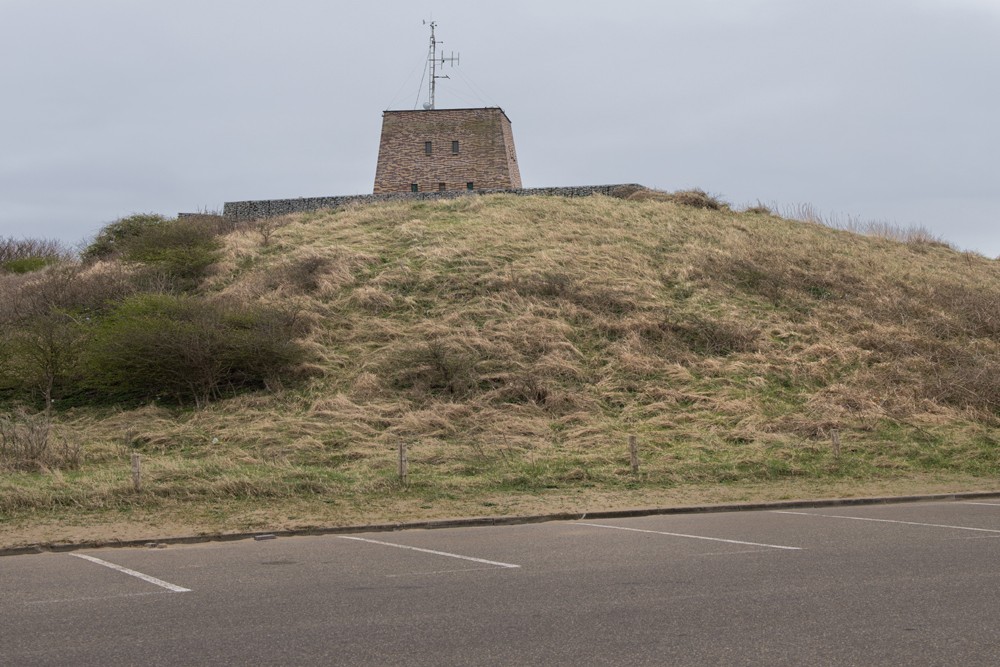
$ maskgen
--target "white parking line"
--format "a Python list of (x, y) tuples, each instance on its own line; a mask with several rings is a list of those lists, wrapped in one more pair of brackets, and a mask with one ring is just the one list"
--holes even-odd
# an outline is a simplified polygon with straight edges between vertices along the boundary
[(506, 563), (493, 561), (467, 556), (452, 553), (433, 550), (363, 538), (350, 536), (336, 536), (342, 539), (351, 540), (386, 546), (453, 558), (487, 564), (503, 568), (520, 568), (520, 565)]
[(975, 502), (969, 501), (964, 501), (957, 503), (960, 504), (970, 505), (991, 506), (1000, 506), (1000, 503)]
[(702, 540), (721, 542), (743, 545), (763, 547), (786, 550), (803, 550), (799, 547), (785, 546), (735, 540), (668, 532), (631, 528), (618, 526), (580, 522), (576, 522), (576, 525), (580, 525), (603, 528), (635, 532), (646, 533)]
[(874, 522), (878, 522), (950, 529), (994, 533), (1000, 533), (1000, 530), (941, 524), (924, 523), (908, 521), (837, 515), (801, 512), (773, 510), (773, 513), (832, 518)]
[(32, 600), (26, 601), (22, 604), (29, 605), (54, 604), (62, 604), (79, 602), (100, 601), (112, 599), (139, 597), (154, 595), (165, 595), (164, 591), (147, 591), (147, 592), (116, 595), (100, 596), (90, 596), (71, 598), (45, 599), (41, 600)]
[(94, 557), (85, 554), (73, 553), (71, 556), (83, 559), (140, 579), (174, 592), (190, 592), (191, 589), (184, 588), (128, 568)]

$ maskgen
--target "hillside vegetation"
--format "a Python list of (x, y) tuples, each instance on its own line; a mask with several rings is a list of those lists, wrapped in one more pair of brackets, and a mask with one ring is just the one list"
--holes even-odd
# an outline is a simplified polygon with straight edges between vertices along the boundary
[[(470, 197), (447, 201), (391, 203), (304, 214), (234, 230), (210, 215), (193, 221), (138, 221), (160, 234), (111, 225), (85, 253), (86, 264), (52, 259), (0, 275), (4, 356), (0, 360), (0, 397), (9, 416), (0, 420), (0, 513), (3, 543), (24, 542), (32, 524), (109, 524), (119, 520), (211, 530), (559, 509), (914, 489), (994, 488), (1000, 468), (1000, 263), (921, 238), (905, 243), (776, 217), (760, 206), (742, 213), (660, 193), (638, 192), (627, 198)], [(130, 453), (142, 453), (142, 490), (132, 488)], [(397, 477), (397, 447), (408, 447), (408, 483)], [(631, 471), (628, 436), (638, 437), (639, 472)], [(211, 231), (184, 250), (194, 224)]]

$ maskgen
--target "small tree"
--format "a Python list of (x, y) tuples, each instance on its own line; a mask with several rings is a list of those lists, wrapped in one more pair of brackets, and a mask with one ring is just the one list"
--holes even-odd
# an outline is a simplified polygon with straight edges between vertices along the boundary
[(6, 384), (36, 397), (43, 402), (46, 412), (50, 411), (54, 400), (73, 380), (78, 370), (80, 355), (87, 333), (82, 323), (68, 313), (55, 310), (22, 319), (16, 326), (8, 326), (4, 347), (7, 355), (6, 363), (0, 370), (6, 377)]

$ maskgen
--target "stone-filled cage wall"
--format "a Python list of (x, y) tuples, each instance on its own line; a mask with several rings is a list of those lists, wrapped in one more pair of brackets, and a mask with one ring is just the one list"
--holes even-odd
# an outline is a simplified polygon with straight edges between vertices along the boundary
[(520, 189), (521, 183), (510, 120), (499, 106), (482, 108), (402, 111), (384, 111), (383, 121), (373, 194), (467, 190)]

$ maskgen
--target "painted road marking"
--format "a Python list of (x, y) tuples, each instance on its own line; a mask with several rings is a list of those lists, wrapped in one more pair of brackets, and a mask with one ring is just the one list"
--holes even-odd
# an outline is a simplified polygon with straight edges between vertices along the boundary
[(155, 595), (165, 595), (164, 591), (150, 591), (148, 592), (123, 594), (119, 595), (97, 596), (91, 596), (72, 598), (49, 599), (37, 600), (30, 600), (23, 603), (26, 605), (60, 604), (80, 602), (97, 601), (125, 598), (140, 597)]
[(576, 525), (580, 525), (603, 528), (635, 532), (646, 533), (693, 539), (722, 542), (727, 543), (751, 546), (765, 547), (774, 549), (793, 550), (803, 550), (799, 547), (776, 545), (719, 538), (676, 533), (641, 529), (609, 525), (581, 522), (577, 522)]
[(336, 536), (340, 539), (352, 540), (414, 551), (459, 559), (491, 565), (503, 568), (520, 568), (520, 565), (499, 562), (446, 552), (427, 549), (375, 540), (350, 536)]
[(853, 520), (875, 522), (879, 522), (940, 528), (972, 531), (992, 533), (1000, 533), (1000, 530), (940, 524), (884, 519), (861, 517), (800, 512), (774, 510), (773, 513), (832, 518)]
[(451, 574), (461, 572), (492, 571), (498, 569), (495, 567), (469, 567), (466, 568), (442, 570), (419, 572), (409, 572), (398, 574), (390, 574), (384, 575), (388, 578), (394, 578), (416, 576), (423, 576), (445, 574)]
[(969, 501), (959, 502), (959, 504), (971, 505), (990, 506), (1000, 506), (1000, 503), (973, 502)]
[(147, 582), (177, 593), (184, 592), (190, 592), (191, 589), (181, 587), (131, 569), (94, 557), (85, 554), (73, 553), (72, 556), (86, 560), (134, 577), (138, 578)]

